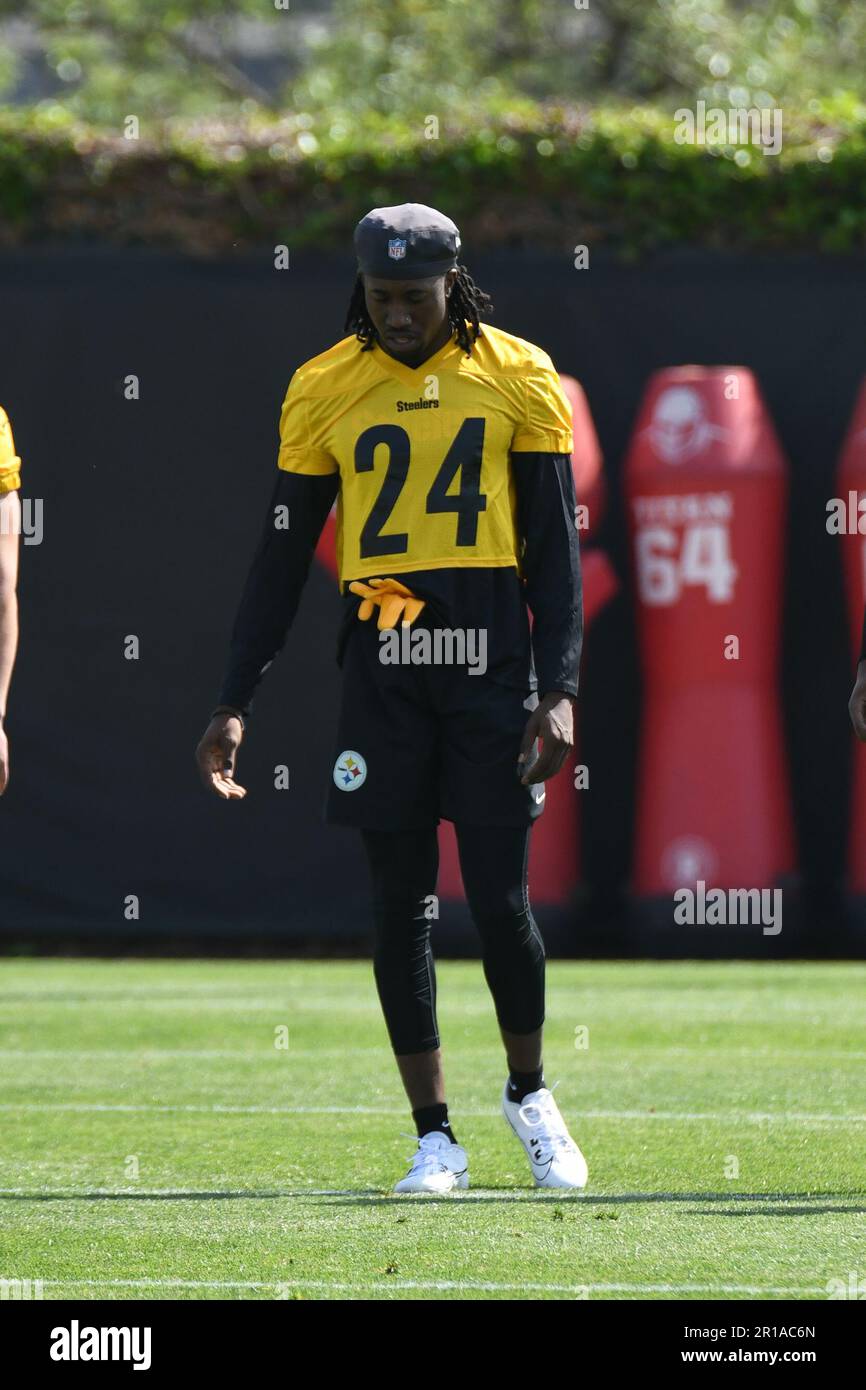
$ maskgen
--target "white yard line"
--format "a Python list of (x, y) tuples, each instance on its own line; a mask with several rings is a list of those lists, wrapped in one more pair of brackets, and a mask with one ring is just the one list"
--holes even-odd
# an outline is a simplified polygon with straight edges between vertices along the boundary
[[(387, 1043), (368, 1047), (352, 1047), (349, 1055), (346, 1048), (296, 1048), (276, 1049), (270, 1040), (259, 1049), (180, 1049), (147, 1047), (119, 1049), (28, 1048), (0, 1049), (0, 1059), (92, 1060), (105, 1059), (116, 1060), (174, 1058), (252, 1060), (270, 1060), (274, 1057), (323, 1058), (343, 1058), (358, 1055), (388, 1055)], [(633, 1061), (638, 1051), (642, 1059), (649, 1052), (658, 1061), (680, 1056), (709, 1058), (713, 1057), (762, 1059), (773, 1062), (787, 1058), (810, 1059), (816, 1067), (827, 1061), (866, 1061), (866, 1051), (812, 1049), (727, 1047), (713, 1043), (690, 1047), (655, 1045), (647, 1046), (642, 1043), (637, 1047), (597, 1045), (593, 1050), (576, 1049), (578, 1058), (602, 1063), (613, 1057)], [(570, 1054), (575, 1050), (566, 1042), (553, 1042), (548, 1050)], [(472, 1050), (482, 1050), (480, 1044)]]
[[(168, 1198), (200, 1200), (204, 1196), (225, 1199), (279, 1200), (316, 1197), (346, 1197), (358, 1200), (369, 1199), (379, 1202), (389, 1198), (399, 1206), (408, 1199), (395, 1196), (390, 1188), (321, 1189), (309, 1188), (235, 1189), (204, 1191), (201, 1187), (184, 1189), (140, 1189), (136, 1188), (114, 1189), (91, 1187), (77, 1191), (60, 1188), (0, 1188), (0, 1198), (19, 1198), (37, 1201), (49, 1197), (59, 1201), (75, 1201), (109, 1197), (119, 1201)], [(627, 1195), (630, 1205), (668, 1201), (705, 1201), (708, 1194), (683, 1192), (590, 1193), (588, 1201), (584, 1192), (564, 1193), (554, 1189), (517, 1188), (505, 1190), (477, 1188), (448, 1194), (448, 1202), (512, 1202), (516, 1200), (558, 1204), (564, 1201), (597, 1205), (607, 1202), (615, 1203)], [(763, 1193), (730, 1193), (721, 1198), (725, 1202), (753, 1203), (774, 1202), (803, 1203), (804, 1195), (770, 1191)], [(856, 1193), (833, 1200), (859, 1200)], [(424, 1203), (425, 1197), (415, 1197), (407, 1200)]]
[[(64, 997), (63, 992), (35, 995), (22, 994), (0, 996), (0, 1012), (34, 1008), (51, 1011), (84, 1009), (112, 1015), (136, 1010), (139, 1014), (190, 1012), (200, 1014), (269, 1014), (275, 1022), (323, 1013), (332, 1016), (336, 1008), (342, 1014), (382, 1016), (377, 996), (348, 996), (336, 989), (332, 994), (279, 993), (267, 996), (223, 995), (216, 991), (173, 995), (142, 991), (116, 996), (109, 993)], [(656, 1001), (649, 997), (648, 991), (634, 998), (634, 1017), (647, 1023), (656, 1020), (662, 1026), (669, 1026), (674, 1019), (679, 1026), (735, 1026), (783, 1024), (792, 1016), (802, 1019), (802, 998), (761, 1000), (759, 1005), (745, 1004), (738, 998), (727, 1001), (666, 998)], [(620, 998), (614, 1003), (577, 1001), (574, 988), (554, 985), (547, 990), (548, 1013), (593, 1022), (597, 1028), (618, 1022), (631, 1006)], [(809, 1018), (814, 1027), (837, 1030), (847, 1023), (858, 1032), (862, 1027), (862, 1010), (858, 1004), (836, 999), (819, 1012), (816, 1005)], [(454, 1017), (477, 1018), (490, 1016), (491, 1006), (484, 997), (462, 997), (457, 991), (449, 997)]]
[[(225, 1115), (299, 1115), (330, 1114), (404, 1116), (403, 1108), (370, 1106), (285, 1106), (168, 1104), (160, 1105), (112, 1103), (62, 1102), (0, 1102), (0, 1112), (115, 1113), (179, 1113)], [(827, 1113), (771, 1112), (689, 1112), (630, 1110), (580, 1110), (569, 1107), (569, 1113), (578, 1118), (606, 1120), (646, 1120), (674, 1122), (765, 1123), (785, 1123), (866, 1124), (866, 1114), (852, 1115)], [(468, 1118), (491, 1118), (500, 1114), (497, 1108), (472, 1109), (461, 1108), (461, 1114)]]
[(587, 1293), (732, 1293), (748, 1295), (773, 1294), (793, 1296), (805, 1294), (827, 1294), (827, 1287), (813, 1286), (718, 1285), (651, 1283), (589, 1283), (585, 1284), (511, 1283), (465, 1280), (417, 1281), (413, 1280), (361, 1281), (346, 1282), (318, 1280), (230, 1281), (204, 1281), (173, 1279), (109, 1279), (103, 1280), (43, 1279), (43, 1287), (61, 1288), (220, 1289), (267, 1290), (310, 1289), (339, 1292), (396, 1291), (450, 1291), (567, 1293), (576, 1296)]
[[(281, 1061), (291, 1057), (307, 1059), (330, 1058), (347, 1059), (347, 1048), (296, 1048), (276, 1049), (271, 1038), (258, 1049), (166, 1049), (145, 1047), (140, 1048), (87, 1050), (69, 1049), (0, 1049), (0, 1059), (23, 1061), (28, 1059), (63, 1060), (118, 1060), (122, 1061), (171, 1059), (261, 1061)], [(377, 1047), (351, 1047), (351, 1055), (385, 1056), (390, 1055), (387, 1043)], [(829, 1054), (824, 1053), (820, 1055), (826, 1058)]]

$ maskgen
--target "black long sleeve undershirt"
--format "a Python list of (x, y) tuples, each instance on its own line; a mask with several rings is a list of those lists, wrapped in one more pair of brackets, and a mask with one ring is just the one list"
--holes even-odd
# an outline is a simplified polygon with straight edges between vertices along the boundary
[[(488, 673), (492, 679), (533, 690), (537, 684), (532, 672), (533, 657), (540, 694), (559, 690), (576, 696), (582, 641), (582, 594), (572, 469), (569, 455), (531, 452), (511, 454), (522, 548), (521, 563), (525, 584), (513, 567), (459, 567), (401, 572), (397, 577), (427, 602), (438, 623), (450, 626), (485, 628), (488, 633)], [(218, 702), (248, 714), (252, 697), (266, 670), (282, 647), (297, 610), (314, 551), (338, 487), (338, 475), (318, 476), (280, 472), (234, 625), (226, 673)], [(345, 609), (338, 642), (339, 661), (360, 601), (346, 590)], [(275, 530), (274, 515), (277, 506), (289, 508), (289, 530)], [(534, 619), (530, 649), (527, 603)]]
[[(338, 491), (339, 475), (301, 475), (279, 470), (259, 544), (252, 561), (232, 631), (227, 667), (218, 702), (248, 714), (252, 697), (269, 665), (281, 649), (295, 616), (317, 543)], [(278, 507), (288, 509), (288, 527), (278, 529), (275, 523)]]
[(517, 502), (519, 532), (524, 539), (522, 562), (528, 604), (533, 614), (532, 644), (539, 691), (542, 695), (555, 690), (577, 695), (583, 631), (582, 582), (576, 516), (576, 497), (570, 455), (533, 452), (511, 454)]

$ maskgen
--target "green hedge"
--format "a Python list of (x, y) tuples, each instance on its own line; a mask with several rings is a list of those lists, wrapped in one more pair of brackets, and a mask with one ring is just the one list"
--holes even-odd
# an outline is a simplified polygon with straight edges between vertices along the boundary
[(354, 223), (370, 206), (416, 200), (439, 205), (458, 221), (468, 244), (533, 247), (568, 255), (576, 243), (609, 247), (627, 256), (675, 243), (724, 248), (782, 248), (848, 252), (866, 247), (866, 110), (848, 97), (804, 112), (784, 113), (784, 143), (779, 156), (765, 156), (756, 148), (715, 149), (675, 143), (673, 112), (530, 106), (478, 119), (472, 129), (441, 126), (437, 140), (386, 120), (353, 127), (334, 116), (292, 115), (269, 125), (224, 126), (188, 122), (130, 139), (83, 127), (54, 105), (28, 112), (0, 110), (0, 245), (79, 239), (174, 248), (208, 256), (285, 242), (293, 252), (308, 247), (345, 250)]

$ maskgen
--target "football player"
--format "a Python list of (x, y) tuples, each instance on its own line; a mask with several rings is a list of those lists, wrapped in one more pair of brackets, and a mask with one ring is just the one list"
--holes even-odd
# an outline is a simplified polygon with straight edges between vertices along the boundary
[(395, 1191), (441, 1193), (468, 1186), (468, 1161), (449, 1123), (438, 1028), (429, 908), (437, 885), (439, 818), (454, 822), (466, 895), (476, 928), (509, 1068), (502, 1103), (506, 1120), (525, 1148), (537, 1186), (582, 1188), (587, 1166), (544, 1082), (542, 1059), (545, 952), (527, 897), (527, 862), (531, 825), (543, 808), (545, 781), (561, 770), (573, 745), (573, 718), (582, 636), (582, 609), (570, 410), (551, 359), (540, 347), (480, 322), (494, 307), (459, 261), (460, 235), (452, 220), (426, 205), (413, 203), (371, 210), (354, 230), (358, 273), (346, 320), (347, 337), (296, 369), (281, 414), (277, 483), (234, 626), (226, 677), (196, 758), (206, 786), (229, 801), (246, 795), (234, 774), (253, 691), (287, 637), (320, 533), (336, 499), (338, 566), (345, 607), (338, 642), (343, 699), (325, 819), (360, 829), (370, 866), (375, 927), (374, 974), (392, 1047), (410, 1103), (419, 1143), (408, 1172)]
[(21, 515), (19, 494), (21, 460), (16, 455), (10, 422), (4, 410), (0, 406), (0, 796), (5, 792), (9, 779), (9, 751), (5, 723), (7, 703), (18, 643), (18, 625), (17, 584)]

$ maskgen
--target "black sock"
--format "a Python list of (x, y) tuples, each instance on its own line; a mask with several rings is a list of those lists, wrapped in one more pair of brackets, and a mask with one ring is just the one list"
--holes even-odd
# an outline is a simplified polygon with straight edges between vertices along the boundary
[(527, 1095), (544, 1087), (543, 1067), (539, 1067), (536, 1071), (528, 1072), (521, 1072), (511, 1069), (509, 1073), (508, 1086), (508, 1100), (514, 1103), (521, 1103)]
[(451, 1143), (458, 1143), (449, 1124), (447, 1104), (441, 1103), (417, 1109), (412, 1112), (417, 1134), (419, 1138), (430, 1132), (437, 1131), (443, 1132)]

